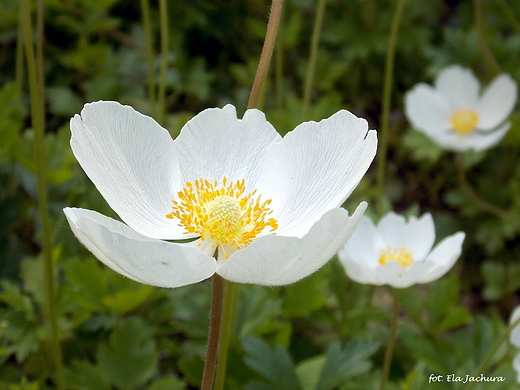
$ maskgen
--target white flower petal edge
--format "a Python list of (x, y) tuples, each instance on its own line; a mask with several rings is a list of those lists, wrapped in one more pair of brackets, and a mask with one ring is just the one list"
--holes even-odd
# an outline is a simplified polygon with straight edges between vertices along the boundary
[[(520, 325), (514, 328), (510, 333), (510, 342), (515, 346), (519, 348), (520, 348)], [(520, 319), (520, 306), (517, 306), (513, 311), (510, 318), (510, 324), (512, 324), (518, 320)]]
[(517, 382), (520, 383), (520, 352), (519, 355), (518, 353), (513, 361), (513, 366), (517, 373)]
[(435, 87), (449, 99), (456, 109), (461, 108), (466, 108), (475, 109), (478, 102), (478, 98), (480, 86), (480, 82), (479, 81), (470, 69), (465, 68), (459, 65), (453, 65), (445, 68), (437, 75), (435, 82)]
[(482, 130), (492, 130), (501, 124), (509, 115), (512, 111), (516, 103), (517, 97), (517, 83), (507, 74), (502, 74), (494, 78), (494, 79), (484, 92), (477, 106), (477, 111), (479, 114), (479, 119), (478, 128)]
[(416, 129), (429, 135), (446, 130), (450, 128), (449, 117), (451, 113), (451, 108), (449, 103), (444, 96), (429, 85), (420, 82), (405, 94), (405, 112), (408, 119)]
[(187, 245), (183, 245), (154, 239), (150, 239), (136, 232), (124, 224), (93, 211), (74, 208), (65, 208), (64, 212), (75, 235), (99, 260), (115, 271), (136, 281), (146, 284), (162, 287), (178, 287), (199, 282), (212, 276), (217, 269), (216, 260), (204, 254), (199, 248)]
[(311, 274), (320, 268), (334, 255), (350, 236), (358, 224), (367, 206), (366, 202), (362, 202), (350, 218), (347, 210), (340, 208), (331, 210), (324, 214), (319, 221), (314, 224), (306, 235), (301, 238), (277, 236), (265, 236), (260, 238), (243, 250), (235, 252), (217, 271), (223, 278), (237, 282), (273, 286), (291, 284)]
[(429, 136), (438, 144), (448, 150), (457, 151), (464, 151), (470, 149), (477, 151), (485, 150), (497, 144), (505, 135), (511, 126), (509, 121), (502, 126), (491, 132), (481, 132), (476, 130), (471, 134), (467, 136), (462, 136), (452, 132), (441, 132), (433, 134)]
[(227, 104), (223, 109), (217, 108), (206, 109), (187, 122), (174, 142), (184, 185), (186, 181), (193, 181), (200, 178), (211, 180), (220, 180), (224, 175), (231, 181), (245, 179), (247, 186), (254, 188), (258, 179), (263, 161), (268, 147), (272, 144), (281, 140), (281, 137), (266, 119), (264, 113), (255, 109), (247, 110), (242, 119), (237, 118), (235, 107)]
[(431, 263), (436, 265), (436, 267), (432, 268), (431, 272), (423, 274), (420, 283), (428, 283), (438, 279), (443, 276), (449, 271), (460, 256), (462, 251), (462, 245), (465, 238), (465, 232), (458, 232), (445, 238), (435, 246), (431, 253), (426, 258), (425, 263)]
[(186, 238), (182, 229), (164, 217), (171, 207), (171, 201), (174, 195), (174, 188), (181, 188), (181, 179), (173, 141), (167, 131), (156, 123), (153, 119), (139, 113), (129, 106), (124, 106), (116, 102), (100, 102), (86, 104), (80, 114), (73, 117), (70, 122), (72, 137), (70, 142), (74, 155), (87, 175), (113, 210), (134, 230), (148, 237), (157, 238)]
[(267, 152), (260, 179), (257, 186), (259, 192), (267, 199), (273, 199), (270, 207), (273, 211), (272, 217), (278, 221), (277, 234), (301, 237), (308, 232), (312, 225), (321, 218), (325, 212), (341, 205), (357, 185), (368, 169), (375, 155), (377, 146), (377, 138), (375, 130), (368, 130), (368, 122), (342, 109), (330, 117), (319, 122), (306, 122), (299, 125), (279, 142), (271, 145)]

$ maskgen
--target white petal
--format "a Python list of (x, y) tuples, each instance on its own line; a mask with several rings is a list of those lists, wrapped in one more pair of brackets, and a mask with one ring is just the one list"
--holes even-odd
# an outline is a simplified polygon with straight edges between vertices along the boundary
[(368, 216), (363, 216), (355, 231), (338, 253), (338, 257), (346, 269), (350, 268), (350, 263), (358, 263), (370, 269), (373, 269), (379, 266), (379, 262), (380, 250), (385, 248), (386, 244), (382, 238), (379, 232), (371, 220)]
[(460, 256), (462, 249), (462, 245), (465, 237), (465, 233), (459, 232), (443, 239), (433, 250), (428, 256), (425, 261), (425, 263), (431, 262), (434, 266), (431, 272), (422, 276), (420, 283), (428, 283), (441, 277), (449, 271)]
[(517, 382), (520, 383), (520, 354), (517, 354), (514, 360), (513, 361), (513, 366), (515, 370), (517, 373)]
[(494, 79), (484, 92), (478, 104), (477, 112), (479, 113), (479, 119), (478, 128), (482, 130), (490, 130), (500, 125), (509, 115), (515, 106), (517, 97), (517, 86), (515, 81), (507, 74), (501, 74)]
[(222, 277), (235, 282), (265, 285), (284, 285), (293, 283), (313, 273), (325, 264), (339, 249), (353, 232), (366, 208), (366, 203), (362, 202), (350, 218), (346, 210), (339, 208), (331, 210), (312, 226), (307, 235), (301, 238), (270, 235), (261, 237), (246, 248), (234, 253), (217, 271)]
[(162, 287), (178, 287), (199, 282), (212, 276), (216, 269), (216, 260), (202, 253), (200, 249), (196, 247), (147, 238), (133, 230), (124, 224), (90, 210), (71, 208), (65, 208), (64, 212), (75, 235), (98, 259), (117, 272), (134, 280), (147, 284)]
[[(517, 325), (510, 333), (510, 342), (517, 347), (520, 348), (520, 325)], [(509, 323), (512, 324), (518, 320), (520, 319), (520, 306), (517, 306), (513, 311), (511, 315)]]
[(435, 87), (448, 98), (454, 109), (464, 108), (475, 109), (478, 101), (480, 83), (471, 70), (458, 65), (454, 65), (445, 68), (439, 73), (435, 81)]
[(312, 225), (327, 211), (340, 206), (357, 185), (369, 167), (375, 155), (377, 142), (375, 130), (368, 131), (368, 123), (345, 110), (341, 110), (329, 118), (320, 122), (307, 122), (300, 125), (284, 137), (282, 141), (272, 145), (268, 151), (257, 188), (266, 199), (273, 199), (270, 207), (273, 211), (272, 217), (277, 218), (279, 227), (277, 234), (301, 237), (306, 234)]
[(202, 178), (210, 181), (219, 180), (225, 175), (230, 181), (245, 179), (247, 187), (254, 189), (267, 148), (273, 143), (279, 141), (281, 137), (267, 120), (262, 112), (255, 109), (246, 111), (243, 119), (237, 119), (236, 110), (232, 105), (228, 105), (221, 109), (216, 108), (204, 110), (186, 123), (175, 142), (176, 149), (179, 156), (180, 166), (184, 182)]
[(387, 245), (397, 249), (405, 247), (407, 251), (411, 252), (415, 261), (422, 261), (430, 251), (435, 240), (435, 229), (433, 219), (430, 213), (426, 213), (418, 219), (412, 216), (407, 223), (405, 218), (397, 214), (390, 212), (382, 218), (378, 225), (378, 229)]
[(505, 136), (511, 125), (509, 121), (501, 127), (490, 132), (481, 132), (477, 130), (468, 135), (459, 135), (452, 131), (442, 133), (438, 133), (430, 136), (435, 142), (446, 149), (454, 151), (463, 151), (471, 149), (479, 151), (488, 149), (497, 144)]
[(453, 113), (453, 109), (444, 95), (430, 86), (424, 83), (419, 83), (411, 90), (406, 93), (405, 98), (405, 113), (408, 119), (415, 128), (429, 134), (445, 130), (450, 128), (449, 116)]
[(158, 238), (182, 238), (182, 230), (164, 216), (171, 210), (171, 201), (180, 184), (180, 176), (172, 140), (168, 132), (157, 124), (152, 118), (142, 115), (128, 106), (123, 106), (116, 102), (97, 102), (84, 105), (81, 115), (75, 115), (70, 122), (72, 134), (71, 145), (74, 154), (83, 169), (113, 210), (131, 227), (138, 232), (149, 237)]
[(398, 263), (394, 261), (390, 261), (383, 266), (377, 268), (376, 271), (379, 278), (386, 280), (386, 284), (390, 285), (396, 288), (406, 288), (414, 284), (418, 283), (423, 275), (429, 273), (433, 267), (433, 263), (419, 262), (414, 262), (406, 269)]

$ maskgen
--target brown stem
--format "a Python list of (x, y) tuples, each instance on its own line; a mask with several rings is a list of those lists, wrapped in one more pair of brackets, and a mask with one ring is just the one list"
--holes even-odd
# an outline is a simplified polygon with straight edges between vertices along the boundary
[(208, 333), (208, 343), (204, 368), (202, 381), (201, 390), (211, 390), (213, 382), (214, 373), (216, 364), (217, 350), (219, 339), (221, 321), (221, 317), (223, 301), (223, 279), (218, 274), (214, 274), (212, 282), (212, 295), (210, 319), (210, 325)]
[(247, 108), (249, 109), (257, 107), (260, 96), (265, 80), (274, 48), (275, 43), (282, 10), (283, 0), (273, 0), (265, 39), (256, 75), (253, 84)]

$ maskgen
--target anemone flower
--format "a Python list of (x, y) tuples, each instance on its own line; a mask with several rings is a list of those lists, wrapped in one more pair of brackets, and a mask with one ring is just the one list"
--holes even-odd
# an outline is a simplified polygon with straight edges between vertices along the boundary
[(204, 110), (187, 123), (175, 140), (152, 119), (116, 102), (96, 102), (85, 105), (81, 113), (71, 119), (71, 145), (74, 155), (87, 175), (123, 223), (87, 209), (65, 208), (64, 212), (75, 235), (101, 262), (128, 278), (147, 284), (164, 287), (177, 287), (202, 281), (216, 273), (230, 281), (263, 285), (282, 285), (295, 282), (317, 270), (331, 258), (352, 233), (366, 208), (363, 201), (351, 216), (340, 206), (354, 189), (367, 170), (376, 152), (376, 132), (368, 129), (368, 123), (343, 109), (322, 122), (305, 122), (282, 138), (259, 110), (250, 109), (238, 120), (234, 106)]
[(384, 216), (377, 226), (365, 215), (348, 241), (338, 253), (339, 258), (350, 278), (361, 283), (377, 285), (387, 284), (397, 288), (405, 288), (418, 283), (428, 283), (441, 277), (451, 268), (460, 255), (465, 234), (461, 231), (444, 239), (432, 250), (435, 239), (435, 229), (432, 216), (428, 212), (419, 218), (411, 217), (408, 222), (401, 215), (391, 212)]
[(471, 70), (462, 67), (458, 65), (452, 65), (442, 70), (438, 75), (433, 86), (421, 82), (405, 94), (405, 112), (408, 119), (415, 128), (422, 132), (443, 148), (454, 151), (462, 151), (470, 149), (477, 151), (488, 149), (498, 143), (504, 136), (511, 126), (510, 122), (504, 123), (514, 107), (517, 99), (517, 86), (514, 80), (507, 74), (502, 74), (494, 78), (489, 86), (480, 94), (480, 83)]

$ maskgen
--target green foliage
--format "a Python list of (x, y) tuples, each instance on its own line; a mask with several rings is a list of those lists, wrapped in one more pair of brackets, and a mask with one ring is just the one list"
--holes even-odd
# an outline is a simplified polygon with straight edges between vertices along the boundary
[[(429, 383), (429, 375), (471, 375), (505, 329), (511, 309), (517, 304), (520, 287), (520, 246), (520, 112), (517, 106), (510, 119), (512, 126), (504, 140), (494, 148), (480, 153), (447, 153), (404, 121), (403, 94), (419, 81), (431, 82), (442, 67), (457, 63), (470, 68), (487, 84), (496, 74), (485, 53), (485, 45), (502, 70), (520, 82), (520, 3), (516, 1), (483, 1), (483, 44), (474, 20), (473, 1), (406, 2), (397, 42), (383, 208), (416, 215), (429, 210), (435, 217), (438, 240), (461, 229), (466, 232), (463, 255), (449, 275), (436, 282), (401, 290), (397, 342), (387, 390), (463, 389), (460, 383)], [(84, 207), (116, 217), (76, 162), (70, 148), (69, 120), (87, 102), (110, 98), (131, 105), (144, 114), (154, 113), (147, 87), (146, 43), (139, 1), (46, 0), (45, 5), (45, 41), (44, 50), (46, 175), (53, 238), (58, 324), (64, 359), (67, 390), (190, 390), (200, 387), (208, 326), (210, 288), (207, 282), (172, 290), (141, 285), (110, 271), (79, 245), (61, 212), (64, 206)], [(225, 389), (272, 390), (355, 390), (378, 387), (388, 338), (391, 301), (387, 290), (349, 282), (340, 264), (334, 260), (319, 271), (294, 285), (270, 289), (258, 286), (239, 286)], [(0, 390), (49, 390), (56, 389), (50, 355), (51, 332), (46, 317), (41, 251), (42, 231), (38, 220), (32, 125), (19, 18), (20, 0), (0, 0), (0, 327)], [(395, 3), (387, 0), (327, 1), (308, 118), (301, 118), (302, 100), (316, 2), (288, 0), (261, 104), (266, 116), (283, 136), (304, 119), (322, 120), (343, 107), (368, 120), (371, 128), (380, 128), (381, 100), (386, 52)], [(202, 109), (233, 103), (243, 114), (262, 47), (270, 0), (195, 0), (188, 2), (168, 2), (169, 36), (165, 126), (174, 138), (186, 122)], [(482, 374), (504, 377), (506, 382), (478, 385), (474, 389), (515, 389), (514, 352), (502, 343)], [(346, 204), (351, 211), (361, 200), (369, 200), (369, 215), (376, 216), (375, 163)], [(157, 2), (151, 2), (154, 88), (159, 84), (159, 11)], [(502, 213), (489, 212), (482, 202), (499, 207)], [(472, 194), (462, 185), (459, 163)]]

